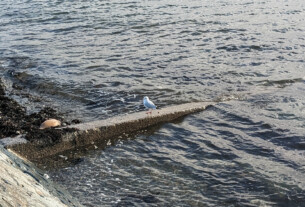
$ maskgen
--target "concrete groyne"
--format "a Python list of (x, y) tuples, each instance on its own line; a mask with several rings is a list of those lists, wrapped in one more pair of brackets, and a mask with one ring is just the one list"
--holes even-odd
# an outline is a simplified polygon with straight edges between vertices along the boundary
[(106, 142), (123, 134), (135, 132), (160, 123), (169, 122), (192, 113), (201, 111), (216, 103), (212, 102), (197, 102), (193, 103), (190, 103), (173, 106), (171, 106), (153, 111), (152, 114), (148, 114), (144, 111), (115, 117), (104, 120), (99, 120), (91, 122), (73, 125), (56, 130), (76, 129), (71, 132), (62, 133), (60, 140), (56, 143), (47, 145), (41, 140), (36, 140), (29, 142), (23, 142), (16, 144), (8, 145), (7, 148), (11, 149), (27, 159), (34, 162), (39, 162), (41, 159), (59, 154), (69, 150), (71, 150), (94, 144), (97, 142)]

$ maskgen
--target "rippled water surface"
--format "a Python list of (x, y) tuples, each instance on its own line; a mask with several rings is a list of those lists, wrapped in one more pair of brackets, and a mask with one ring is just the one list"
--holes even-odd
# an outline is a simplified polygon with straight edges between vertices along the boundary
[(111, 145), (88, 152), (83, 158), (62, 168), (48, 171), (52, 178), (63, 185), (86, 206), (304, 206), (305, 196), (305, 97), (304, 93), (305, 85), (305, 4), (304, 0), (268, 1), (233, 0), (221, 1), (134, 0), (50, 1), (11, 1), (5, 0), (0, 2), (0, 73), (11, 95), (32, 110), (36, 110), (45, 105), (56, 107), (69, 119), (77, 118), (83, 121), (88, 121), (144, 110), (140, 100), (147, 94), (159, 107), (186, 102), (212, 100), (220, 103), (204, 112), (188, 116), (176, 122), (157, 126), (144, 132), (121, 139)]

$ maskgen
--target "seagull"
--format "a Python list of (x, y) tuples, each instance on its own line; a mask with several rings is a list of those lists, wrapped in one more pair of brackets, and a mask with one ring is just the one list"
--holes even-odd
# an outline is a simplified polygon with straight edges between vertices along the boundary
[(155, 104), (151, 101), (149, 99), (146, 95), (143, 100), (143, 103), (146, 108), (148, 108), (148, 112), (146, 112), (146, 114), (150, 114), (148, 113), (152, 114), (152, 110), (151, 112), (150, 109), (156, 109), (156, 108)]

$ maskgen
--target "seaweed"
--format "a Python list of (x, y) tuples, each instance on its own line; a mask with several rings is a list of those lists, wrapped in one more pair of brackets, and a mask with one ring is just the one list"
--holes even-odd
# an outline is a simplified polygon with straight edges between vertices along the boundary
[(39, 128), (42, 122), (50, 118), (58, 119), (59, 120), (66, 125), (73, 123), (79, 123), (79, 120), (72, 120), (71, 123), (64, 120), (63, 116), (54, 109), (50, 107), (46, 107), (38, 112), (27, 115), (26, 108), (22, 106), (16, 101), (12, 98), (7, 96), (5, 92), (5, 87), (0, 79), (0, 139), (7, 137), (14, 137), (21, 134), (24, 134), (26, 139), (31, 142), (35, 141), (36, 142), (38, 141), (44, 144), (42, 146), (55, 144), (59, 142), (62, 135), (66, 133), (72, 131), (76, 131), (73, 129), (60, 129), (52, 128), (41, 130)]

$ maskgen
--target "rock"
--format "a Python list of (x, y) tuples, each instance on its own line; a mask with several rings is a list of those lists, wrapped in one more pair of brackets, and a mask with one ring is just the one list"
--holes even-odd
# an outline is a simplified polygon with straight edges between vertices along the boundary
[(49, 119), (45, 121), (41, 124), (40, 129), (44, 129), (54, 127), (60, 126), (61, 124), (62, 123), (58, 120), (54, 119)]
[(4, 146), (5, 147), (7, 147), (11, 145), (22, 144), (28, 143), (27, 142), (27, 141), (24, 137), (24, 135), (19, 135), (17, 136), (12, 138), (10, 137), (5, 138), (1, 139), (0, 140), (0, 144)]

